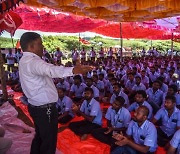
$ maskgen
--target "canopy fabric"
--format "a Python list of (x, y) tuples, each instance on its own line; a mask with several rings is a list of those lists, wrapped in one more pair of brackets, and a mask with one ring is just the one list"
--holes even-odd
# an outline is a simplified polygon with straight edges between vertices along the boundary
[[(52, 10), (53, 9), (43, 8), (29, 7), (25, 5), (22, 5), (16, 9), (15, 12), (22, 18), (23, 22), (23, 24), (19, 27), (20, 29), (31, 30), (37, 30), (47, 32), (55, 32), (62, 33), (60, 32), (74, 33), (78, 33), (88, 31), (95, 32), (99, 34), (116, 38), (120, 38), (120, 28), (119, 23), (113, 22), (108, 22), (104, 20), (94, 19), (92, 19), (88, 17), (84, 17), (71, 14), (67, 13), (64, 13)], [(173, 29), (169, 28), (170, 27), (167, 23), (163, 24), (161, 22), (161, 26), (157, 20), (151, 20), (153, 21), (143, 22), (138, 22), (122, 23), (122, 30), (123, 38), (129, 38), (162, 39), (171, 39), (172, 31), (174, 28), (173, 26)], [(179, 25), (177, 21), (177, 18), (174, 17), (176, 22), (175, 25)], [(171, 17), (170, 20), (171, 22)], [(165, 19), (160, 19), (163, 20)], [(179, 37), (179, 32), (178, 35)]]
[(16, 8), (17, 4), (18, 6), (20, 2), (23, 2), (23, 0), (1, 0), (0, 3), (0, 13), (2, 14), (9, 11), (10, 10), (14, 8)]
[[(131, 23), (123, 23), (122, 26), (122, 37), (125, 38), (129, 39), (132, 38), (142, 39), (142, 38), (146, 39), (150, 39), (154, 40), (159, 39), (161, 40), (166, 39), (171, 39), (171, 33), (166, 33), (166, 31), (154, 29), (141, 27), (135, 24)], [(99, 34), (101, 34), (107, 36), (116, 38), (120, 38), (120, 24), (118, 23), (112, 23), (104, 26), (99, 27), (91, 31), (98, 33)]]
[(57, 9), (58, 11), (69, 12), (78, 15), (88, 16), (92, 18), (105, 19), (105, 20), (116, 21), (120, 22), (121, 21), (143, 21), (160, 18), (168, 17), (178, 15), (180, 14), (180, 5), (179, 0), (27, 0), (27, 4), (31, 6), (41, 7), (48, 6), (46, 7)]
[(24, 5), (21, 5), (23, 6), (17, 8), (15, 11), (15, 12), (19, 14), (23, 21), (23, 24), (19, 27), (20, 29), (31, 30), (38, 30), (46, 32), (59, 32), (76, 33), (88, 31), (93, 29), (102, 25), (104, 25), (105, 21), (101, 20), (95, 20), (88, 17), (77, 16), (72, 14), (65, 13), (59, 12), (49, 9), (39, 9), (31, 7), (28, 7)]

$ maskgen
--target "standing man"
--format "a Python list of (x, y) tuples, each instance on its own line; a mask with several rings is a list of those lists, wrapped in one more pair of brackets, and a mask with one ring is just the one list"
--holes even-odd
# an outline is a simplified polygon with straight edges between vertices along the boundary
[(57, 64), (59, 65), (63, 64), (61, 62), (63, 55), (62, 50), (61, 52), (60, 48), (57, 48), (56, 52), (55, 52), (54, 56), (56, 59)]
[(23, 56), (19, 63), (19, 72), (21, 84), (23, 91), (27, 97), (29, 102), (28, 109), (31, 116), (34, 122), (36, 134), (32, 142), (31, 149), (31, 154), (55, 154), (56, 148), (57, 137), (58, 121), (58, 113), (55, 102), (57, 102), (58, 98), (58, 94), (55, 86), (53, 82), (52, 78), (61, 78), (74, 75), (72, 74), (78, 74), (82, 73), (83, 74), (87, 72), (92, 70), (92, 68), (88, 66), (83, 66), (79, 65), (75, 67), (71, 67), (67, 68), (62, 66), (55, 66), (52, 64), (47, 63), (41, 59), (43, 52), (43, 47), (41, 38), (39, 34), (32, 32), (26, 32), (21, 36), (20, 43), (23, 51)]
[(91, 61), (94, 61), (95, 63), (96, 51), (95, 52), (94, 47), (91, 47), (90, 55), (91, 59)]
[(11, 70), (12, 71), (13, 66), (14, 68), (15, 58), (15, 54), (12, 53), (12, 49), (10, 48), (9, 47), (9, 52), (6, 54), (7, 64), (8, 65), (7, 68), (10, 73), (10, 68)]

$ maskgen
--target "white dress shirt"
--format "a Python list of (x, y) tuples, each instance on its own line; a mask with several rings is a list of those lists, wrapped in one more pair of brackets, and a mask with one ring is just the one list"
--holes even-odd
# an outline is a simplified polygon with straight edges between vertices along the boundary
[(56, 66), (52, 64), (47, 63), (40, 58), (40, 57), (33, 53), (29, 52), (24, 52), (22, 57), (19, 63), (19, 72), (20, 80), (23, 91), (28, 99), (29, 103), (35, 106), (38, 106), (54, 102), (57, 102), (58, 98), (58, 94), (55, 86), (53, 82), (52, 78), (62, 78), (73, 75), (72, 71), (74, 67), (70, 67)]

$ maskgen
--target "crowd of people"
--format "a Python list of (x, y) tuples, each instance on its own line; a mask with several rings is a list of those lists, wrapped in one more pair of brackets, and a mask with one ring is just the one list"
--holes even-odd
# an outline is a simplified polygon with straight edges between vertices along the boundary
[[(65, 67), (71, 67), (80, 64), (94, 66), (94, 69), (86, 74), (80, 74), (63, 78), (54, 78), (53, 80), (58, 92), (59, 97), (56, 106), (58, 110), (58, 122), (62, 124), (69, 123), (69, 127), (76, 135), (80, 136), (80, 140), (86, 140), (89, 133), (98, 140), (106, 144), (110, 145), (112, 154), (117, 154), (126, 153), (130, 154), (141, 153), (154, 153), (157, 149), (158, 146), (164, 147), (167, 151), (168, 154), (172, 154), (177, 151), (180, 152), (180, 93), (180, 56), (162, 56), (156, 52), (150, 52), (148, 56), (144, 53), (144, 48), (142, 51), (142, 56), (137, 58), (135, 57), (125, 57), (121, 58), (121, 49), (115, 55), (112, 48), (110, 48), (105, 57), (105, 54), (102, 47), (97, 53), (92, 46), (89, 52), (91, 57), (87, 58), (84, 47), (79, 53), (75, 48), (72, 52), (72, 62), (66, 62)], [(18, 64), (20, 58), (22, 57), (22, 53), (18, 50), (15, 57), (9, 49), (9, 52), (6, 56), (8, 66), (7, 77), (7, 83), (16, 91), (22, 91), (18, 73), (18, 65), (14, 67), (15, 59)], [(63, 53), (58, 47), (57, 50), (52, 57), (44, 48), (43, 56), (42, 59), (49, 63), (56, 65), (62, 65), (62, 59)], [(70, 122), (76, 116), (81, 116), (85, 119), (77, 122)], [(107, 119), (107, 127), (102, 127), (102, 119)], [(28, 104), (28, 100), (24, 94), (22, 101), (26, 104)], [(109, 105), (107, 110), (101, 108), (102, 104)], [(81, 61), (78, 60), (80, 56)]]

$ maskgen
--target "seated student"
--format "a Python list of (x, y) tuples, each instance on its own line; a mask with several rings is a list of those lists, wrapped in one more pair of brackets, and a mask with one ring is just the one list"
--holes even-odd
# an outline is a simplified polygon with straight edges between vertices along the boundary
[(125, 90), (129, 93), (133, 92), (132, 91), (133, 86), (135, 85), (135, 81), (133, 73), (129, 73), (128, 76), (128, 80), (125, 85)]
[(62, 88), (66, 90), (67, 93), (70, 89), (70, 84), (63, 78), (58, 79), (58, 81), (59, 81), (56, 86), (58, 88)]
[(88, 78), (87, 77), (86, 82), (87, 87), (89, 87), (93, 89), (94, 94), (93, 95), (94, 97), (98, 102), (99, 98), (99, 89), (93, 85), (93, 79), (92, 78)]
[(153, 113), (155, 113), (159, 110), (161, 105), (162, 105), (163, 101), (163, 92), (159, 89), (160, 87), (160, 83), (161, 85), (160, 81), (157, 80), (153, 82), (152, 88), (148, 88), (146, 91), (147, 97), (148, 95), (148, 100), (147, 100), (150, 105), (151, 105), (153, 109)]
[(65, 95), (66, 91), (65, 89), (61, 88), (57, 88), (58, 92), (59, 99), (58, 100), (56, 106), (58, 110), (59, 117), (58, 118), (58, 122), (62, 124), (64, 124), (68, 122), (73, 118), (73, 114), (71, 109), (72, 107), (73, 102), (72, 101), (69, 97)]
[(176, 107), (179, 108), (180, 108), (180, 94), (177, 93), (177, 86), (175, 85), (170, 85), (168, 88), (168, 92), (166, 93), (164, 93), (163, 100), (163, 104), (165, 102), (165, 98), (167, 95), (171, 95), (175, 97), (176, 99)]
[(69, 124), (69, 127), (75, 134), (80, 136), (81, 138), (81, 140), (86, 140), (88, 133), (89, 135), (92, 131), (92, 130), (96, 129), (100, 127), (102, 122), (102, 114), (99, 102), (96, 101), (93, 97), (93, 89), (86, 86), (84, 94), (84, 99), (85, 99), (82, 104), (80, 108), (78, 106), (74, 105), (72, 109), (74, 113), (83, 117), (84, 117), (84, 120), (76, 122), (73, 122)]
[(161, 76), (156, 79), (159, 80), (161, 83), (160, 88), (161, 92), (162, 90), (165, 94), (168, 90), (168, 85), (166, 84), (165, 83), (164, 77), (161, 77)]
[(180, 89), (180, 84), (179, 75), (175, 73), (174, 75), (173, 73), (170, 83), (169, 81), (169, 85), (173, 85), (173, 84), (177, 86), (178, 92)]
[(98, 79), (98, 75), (93, 75), (93, 80), (95, 87), (97, 87), (99, 90), (101, 99), (103, 96), (104, 98), (105, 93), (105, 89), (104, 91), (105, 87), (104, 82)]
[(165, 100), (164, 107), (159, 110), (154, 117), (152, 121), (154, 124), (159, 120), (161, 120), (162, 124), (157, 130), (158, 132), (158, 145), (164, 147), (171, 139), (176, 130), (180, 129), (180, 113), (179, 109), (176, 108), (176, 100), (174, 96), (166, 96)]
[(146, 90), (146, 88), (144, 84), (142, 83), (141, 82), (141, 77), (140, 76), (136, 76), (135, 79), (135, 84), (132, 88), (133, 91), (144, 90)]
[(177, 130), (170, 142), (170, 144), (167, 154), (177, 154), (175, 153), (179, 154), (180, 152), (180, 130)]
[(113, 102), (112, 106), (109, 107), (105, 116), (106, 119), (108, 120), (107, 125), (109, 127), (105, 128), (101, 128), (93, 130), (92, 133), (93, 137), (94, 137), (100, 141), (107, 144), (112, 145), (114, 144), (112, 137), (112, 134), (116, 132), (123, 131), (125, 131), (131, 119), (131, 116), (128, 110), (125, 108), (123, 106), (125, 102), (125, 99), (123, 97), (119, 96), (117, 97), (116, 97), (114, 102)]
[(129, 106), (129, 101), (128, 97), (123, 91), (120, 84), (119, 83), (115, 83), (113, 86), (113, 94), (110, 99), (110, 103), (112, 104), (115, 100), (115, 98), (118, 96), (122, 96), (125, 100), (124, 106), (125, 104), (125, 106)]
[(146, 72), (147, 71), (143, 70), (141, 72), (142, 81), (141, 81), (146, 87), (147, 89), (149, 86), (149, 79), (147, 75), (146, 77)]
[(126, 132), (126, 136), (121, 134), (117, 134), (113, 135), (113, 139), (114, 137), (117, 141), (114, 143), (119, 146), (117, 147), (112, 151), (111, 150), (111, 154), (125, 154), (123, 153), (130, 154), (140, 154), (144, 153), (149, 154), (155, 152), (157, 147), (157, 132), (156, 128), (153, 123), (150, 122), (147, 118), (149, 114), (149, 111), (147, 107), (145, 106), (140, 106), (136, 111), (134, 116), (134, 120), (131, 121), (128, 127)]
[[(73, 79), (74, 79), (74, 84), (71, 86), (70, 91), (70, 97), (73, 98), (73, 102), (78, 103), (76, 104), (80, 104), (82, 100), (82, 96), (85, 88), (87, 87), (86, 84), (85, 85), (82, 81), (82, 79), (80, 75), (75, 75)], [(74, 99), (73, 97), (74, 95)]]
[(147, 97), (147, 95), (145, 91), (144, 90), (140, 90), (136, 92), (135, 99), (136, 102), (132, 103), (128, 108), (129, 112), (135, 111), (138, 107), (144, 105), (142, 106), (146, 106), (149, 110), (149, 112), (148, 119), (150, 120), (152, 118), (153, 110), (150, 104), (146, 101)]

